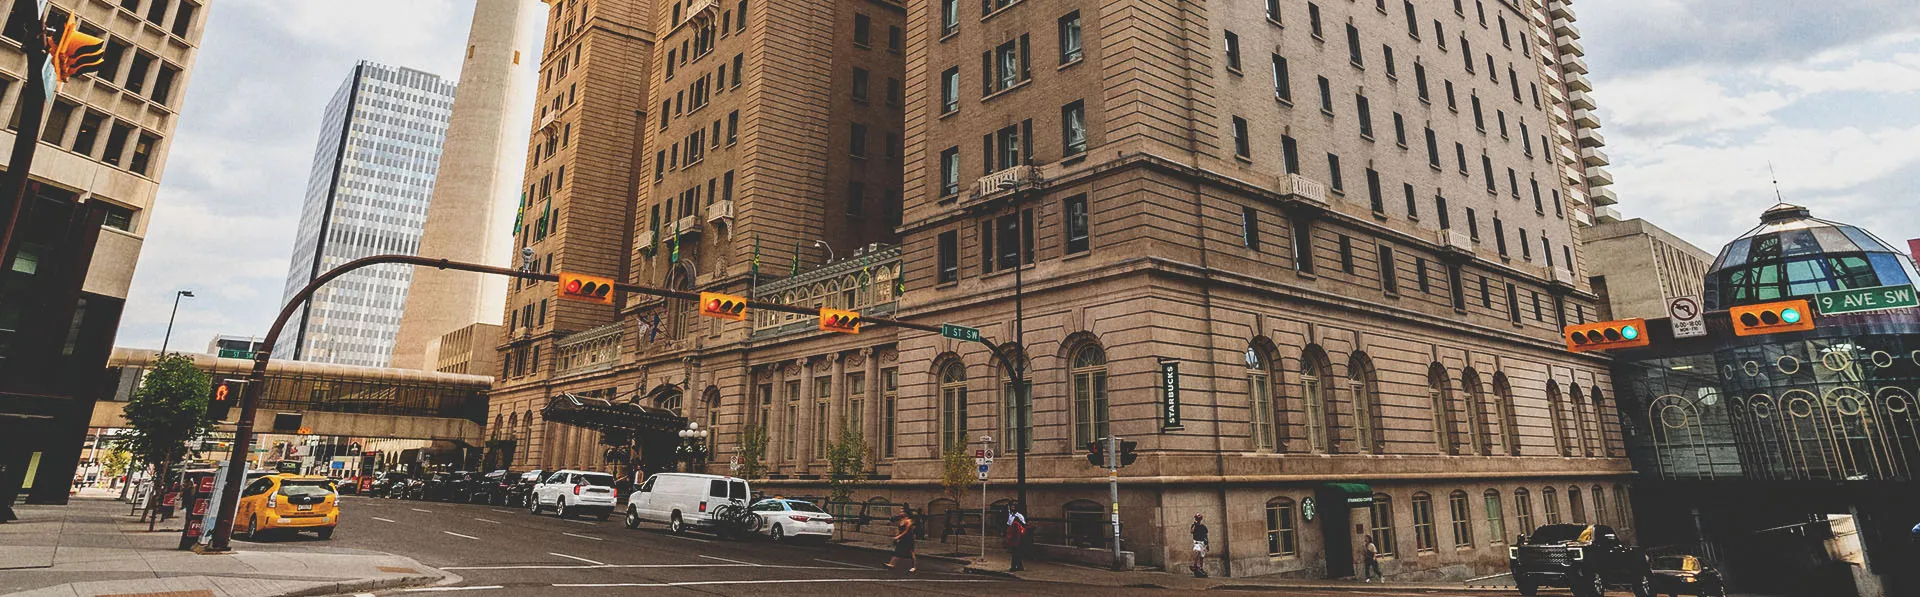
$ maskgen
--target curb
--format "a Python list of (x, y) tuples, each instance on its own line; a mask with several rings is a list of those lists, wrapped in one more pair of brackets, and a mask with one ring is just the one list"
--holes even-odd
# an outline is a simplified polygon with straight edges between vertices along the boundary
[(404, 576), (373, 579), (364, 579), (325, 583), (304, 589), (276, 594), (271, 597), (306, 597), (358, 593), (389, 589), (427, 585), (441, 581), (444, 577), (430, 576)]
[[(892, 554), (891, 549), (848, 542), (836, 543), (826, 543), (833, 547), (888, 554)], [(970, 559), (958, 558), (949, 556), (915, 553), (916, 557), (922, 559), (929, 559), (964, 565), (969, 565), (974, 562)]]
[(962, 569), (965, 574), (986, 576), (1005, 579), (1020, 580), (1026, 580), (1013, 573), (1001, 570), (996, 570), (981, 568), (973, 566), (967, 566)]
[(1474, 587), (1445, 587), (1430, 585), (1399, 585), (1381, 583), (1377, 584), (1333, 585), (1309, 584), (1222, 584), (1209, 587), (1204, 590), (1241, 591), (1272, 591), (1276, 590), (1299, 591), (1317, 590), (1359, 593), (1419, 591), (1456, 591), (1460, 592), (1509, 593), (1515, 590), (1510, 588)]

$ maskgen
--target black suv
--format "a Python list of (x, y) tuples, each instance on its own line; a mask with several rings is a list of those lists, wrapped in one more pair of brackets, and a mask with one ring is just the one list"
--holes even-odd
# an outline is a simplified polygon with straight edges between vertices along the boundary
[(1601, 597), (1609, 587), (1627, 588), (1639, 597), (1652, 597), (1650, 560), (1640, 548), (1624, 545), (1612, 528), (1602, 525), (1554, 524), (1540, 527), (1530, 535), (1522, 536), (1516, 545), (1509, 548), (1511, 573), (1522, 595), (1533, 596), (1538, 587), (1569, 587), (1576, 597)]

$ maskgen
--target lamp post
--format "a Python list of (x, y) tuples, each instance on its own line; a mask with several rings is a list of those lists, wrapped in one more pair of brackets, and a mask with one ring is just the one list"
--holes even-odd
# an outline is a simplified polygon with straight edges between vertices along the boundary
[(835, 254), (830, 244), (823, 240), (816, 240), (813, 244), (817, 247), (824, 248), (828, 254), (827, 264), (835, 261)]
[(178, 290), (176, 294), (175, 300), (172, 311), (170, 314), (168, 326), (163, 339), (163, 343), (159, 355), (164, 358), (170, 339), (171, 330), (174, 324), (181, 298), (191, 298), (195, 297), (194, 293), (189, 290)]
[(700, 429), (698, 422), (689, 422), (686, 429), (679, 430), (677, 434), (683, 441), (680, 451), (690, 470), (696, 461), (701, 460), (705, 454), (705, 441), (710, 435), (710, 430)]

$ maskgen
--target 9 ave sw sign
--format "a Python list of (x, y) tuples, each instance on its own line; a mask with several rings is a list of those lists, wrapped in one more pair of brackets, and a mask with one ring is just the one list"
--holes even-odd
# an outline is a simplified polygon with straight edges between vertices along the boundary
[(1813, 301), (1822, 315), (1829, 315), (1920, 306), (1920, 299), (1911, 285), (1894, 285), (1869, 288), (1855, 289), (1816, 294)]

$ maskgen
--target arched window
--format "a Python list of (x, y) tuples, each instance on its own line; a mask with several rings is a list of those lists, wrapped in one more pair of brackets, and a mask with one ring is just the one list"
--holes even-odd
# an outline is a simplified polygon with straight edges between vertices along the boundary
[(1295, 503), (1291, 498), (1278, 497), (1267, 502), (1266, 511), (1267, 544), (1270, 557), (1292, 556), (1297, 554), (1297, 543), (1295, 519)]
[(1268, 361), (1263, 352), (1253, 345), (1249, 345), (1244, 356), (1247, 369), (1246, 377), (1248, 381), (1250, 434), (1256, 451), (1273, 451), (1276, 445), (1274, 414), (1271, 391), (1272, 386)]
[(1076, 350), (1071, 362), (1071, 372), (1073, 387), (1074, 440), (1072, 445), (1077, 446), (1108, 436), (1109, 410), (1106, 357), (1100, 346), (1089, 344)]
[(1380, 557), (1391, 557), (1397, 553), (1397, 544), (1395, 540), (1393, 505), (1390, 496), (1384, 493), (1375, 493), (1370, 511), (1371, 525), (1370, 533), (1374, 541)]
[(1075, 500), (1063, 505), (1063, 516), (1065, 520), (1067, 545), (1077, 547), (1098, 547), (1106, 544), (1107, 519), (1102, 505), (1088, 500)]
[(718, 388), (708, 387), (703, 407), (706, 421), (703, 428), (709, 432), (706, 441), (706, 452), (710, 457), (717, 453), (719, 434), (717, 429), (719, 420), (720, 402), (720, 394)]
[(1454, 539), (1454, 547), (1459, 548), (1471, 548), (1474, 544), (1471, 520), (1471, 507), (1469, 495), (1463, 490), (1454, 490), (1449, 497), (1450, 520)]
[(1561, 523), (1558, 499), (1555, 489), (1551, 487), (1545, 487), (1541, 493), (1546, 521), (1549, 525)]
[(1435, 440), (1441, 454), (1461, 455), (1457, 428), (1458, 424), (1454, 413), (1450, 379), (1445, 370), (1439, 363), (1431, 363), (1429, 370), (1429, 395), (1434, 424)]
[(964, 365), (956, 360), (947, 364), (940, 376), (940, 450), (964, 448), (967, 439), (967, 377)]
[(1496, 373), (1494, 377), (1495, 406), (1499, 419), (1500, 440), (1508, 456), (1520, 456), (1522, 452), (1518, 427), (1517, 415), (1511, 386), (1505, 373)]
[[(680, 299), (670, 299), (667, 306), (671, 312), (669, 316), (670, 332), (670, 337), (678, 339), (685, 338), (690, 334), (692, 315), (698, 306), (694, 300)], [(666, 285), (669, 289), (678, 290), (691, 290), (691, 282), (688, 278), (686, 271), (683, 267), (675, 267), (669, 274)]]
[(1567, 496), (1572, 522), (1578, 524), (1588, 524), (1585, 506), (1580, 490), (1577, 486), (1568, 488)]
[(501, 436), (502, 427), (504, 426), (504, 420), (502, 416), (496, 413), (496, 417), (490, 430), (490, 439), (498, 440)]
[(1573, 456), (1571, 448), (1572, 444), (1567, 435), (1570, 427), (1565, 421), (1566, 409), (1565, 398), (1557, 382), (1549, 381), (1547, 387), (1549, 407), (1549, 418), (1555, 445), (1555, 452), (1564, 457)]
[(1535, 528), (1530, 490), (1523, 488), (1514, 489), (1514, 506), (1516, 513), (1516, 522), (1519, 526), (1518, 533), (1531, 534)]
[(1633, 520), (1629, 511), (1629, 500), (1626, 487), (1621, 484), (1616, 484), (1613, 491), (1615, 502), (1615, 517), (1613, 526), (1623, 534), (1633, 527)]
[(1384, 452), (1384, 435), (1381, 431), (1381, 410), (1374, 368), (1369, 355), (1357, 351), (1349, 357), (1349, 388), (1353, 403), (1354, 415), (1355, 437), (1358, 453), (1377, 454)]
[(1462, 373), (1462, 386), (1464, 391), (1466, 434), (1471, 444), (1469, 453), (1486, 456), (1492, 455), (1491, 444), (1493, 440), (1485, 422), (1485, 396), (1477, 372), (1469, 366)]
[(1416, 538), (1416, 550), (1421, 551), (1433, 551), (1437, 549), (1437, 540), (1431, 496), (1425, 492), (1417, 492), (1412, 496), (1411, 503), (1414, 530)]
[(1591, 487), (1591, 492), (1594, 508), (1594, 519), (1596, 524), (1607, 525), (1612, 525), (1612, 521), (1608, 520), (1609, 514), (1605, 489), (1599, 485), (1595, 485)]
[(1490, 535), (1490, 543), (1499, 544), (1506, 541), (1506, 529), (1502, 496), (1497, 489), (1486, 489), (1483, 495), (1484, 508), (1487, 525)]
[(1300, 372), (1308, 451), (1315, 453), (1323, 453), (1328, 451), (1328, 410), (1326, 406), (1324, 383), (1327, 379), (1327, 372), (1324, 361), (1324, 357), (1318, 347), (1310, 347), (1302, 355)]
[(1604, 419), (1604, 411), (1601, 407), (1604, 396), (1599, 385), (1592, 385), (1589, 394), (1591, 411), (1589, 419), (1592, 427), (1591, 432), (1594, 447), (1589, 448), (1588, 455), (1594, 457), (1603, 456), (1613, 456), (1613, 450), (1606, 437)]
[(1572, 455), (1577, 456), (1581, 454), (1592, 456), (1593, 450), (1588, 433), (1587, 412), (1585, 405), (1586, 401), (1582, 389), (1574, 384), (1572, 394), (1572, 404), (1575, 426), (1575, 432), (1580, 448), (1580, 452)]
[[(1001, 390), (1000, 394), (1002, 405), (999, 428), (1001, 449), (1010, 454), (1017, 451), (1018, 447), (1021, 425), (1024, 419), (1026, 433), (1025, 444), (1030, 451), (1034, 443), (1032, 403), (1029, 380), (1028, 392), (1022, 393), (1021, 389), (1006, 381), (1007, 373), (1004, 367), (996, 367), (997, 374), (994, 379), (1000, 380)], [(1001, 349), (1008, 352), (1008, 359), (1024, 372), (1031, 370), (1022, 351), (1018, 345), (1002, 345)], [(994, 363), (999, 365), (999, 359), (995, 358)]]

